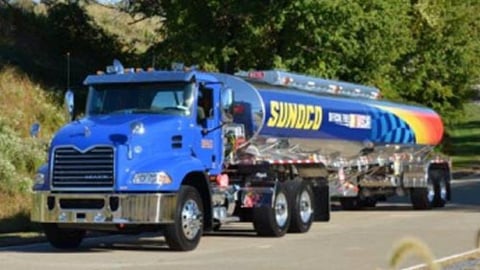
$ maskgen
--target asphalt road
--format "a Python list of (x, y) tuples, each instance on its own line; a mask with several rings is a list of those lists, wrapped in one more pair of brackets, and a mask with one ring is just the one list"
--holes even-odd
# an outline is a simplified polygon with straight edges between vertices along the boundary
[[(83, 269), (133, 269), (138, 270), (161, 269), (218, 269), (239, 270), (250, 269), (389, 269), (388, 262), (394, 245), (400, 240), (406, 237), (413, 237), (426, 244), (437, 259), (475, 249), (477, 233), (480, 228), (480, 178), (470, 180), (455, 181), (453, 188), (453, 201), (444, 208), (430, 211), (412, 211), (407, 197), (380, 204), (375, 208), (359, 211), (346, 211), (334, 210), (329, 223), (315, 223), (307, 234), (289, 234), (282, 238), (263, 238), (255, 236), (251, 224), (236, 224), (226, 227), (221, 231), (204, 236), (198, 248), (194, 251), (185, 253), (168, 251), (163, 238), (158, 235), (124, 236), (113, 236), (87, 239), (79, 250), (73, 252), (55, 250), (46, 243), (0, 248), (0, 269), (18, 270), (29, 269), (70, 270)], [(407, 267), (423, 262), (413, 255), (404, 259), (398, 267)]]

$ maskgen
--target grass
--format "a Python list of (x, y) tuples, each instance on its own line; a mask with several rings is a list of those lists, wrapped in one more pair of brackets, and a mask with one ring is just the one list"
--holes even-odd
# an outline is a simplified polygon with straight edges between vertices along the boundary
[(92, 16), (96, 23), (108, 32), (115, 35), (125, 46), (124, 50), (129, 51), (133, 49), (136, 53), (143, 53), (148, 50), (149, 47), (159, 42), (161, 38), (156, 31), (161, 25), (161, 17), (155, 17), (139, 20), (139, 18), (126, 13), (115, 8), (110, 8), (92, 3), (85, 6), (88, 13)]
[(449, 139), (449, 147), (448, 151), (453, 160), (453, 166), (455, 170), (480, 170), (480, 103), (470, 103), (466, 105), (465, 114), (465, 119), (454, 126), (448, 129)]
[[(0, 117), (0, 233), (23, 231), (29, 231), (34, 229), (29, 220), (31, 205), (30, 190), (34, 173), (39, 166), (45, 161), (46, 155), (44, 142), (48, 142), (51, 136), (65, 121), (63, 111), (55, 97), (47, 93), (53, 93), (32, 80), (24, 73), (12, 67), (0, 68), (0, 91), (2, 95), (0, 102), (0, 109), (2, 113)], [(39, 138), (30, 138), (29, 131), (31, 125), (36, 122), (40, 123), (42, 128)]]
[(19, 232), (23, 232), (35, 230), (34, 225), (30, 221), (31, 198), (27, 194), (19, 192), (12, 193), (10, 192), (4, 192), (2, 191), (0, 195), (0, 205), (2, 206), (0, 209), (0, 233)]

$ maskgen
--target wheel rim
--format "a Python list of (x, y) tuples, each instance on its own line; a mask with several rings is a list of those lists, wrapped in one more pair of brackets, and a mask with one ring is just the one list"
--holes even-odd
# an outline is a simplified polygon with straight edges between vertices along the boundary
[(442, 179), (439, 184), (439, 190), (440, 194), (439, 194), (441, 199), (444, 200), (446, 200), (447, 196), (447, 188), (446, 181)]
[(276, 197), (275, 206), (275, 215), (276, 221), (279, 226), (280, 227), (284, 227), (287, 221), (288, 217), (288, 204), (286, 196), (284, 193), (278, 193)]
[(310, 220), (313, 212), (310, 194), (305, 190), (304, 189), (300, 196), (300, 202), (299, 200), (300, 205), (299, 210), (300, 208), (300, 217), (303, 223), (308, 223)]
[(429, 202), (433, 202), (435, 195), (435, 191), (432, 183), (428, 183), (427, 188), (427, 197)]
[(202, 227), (202, 214), (196, 201), (191, 199), (186, 201), (183, 207), (182, 212), (182, 219), (181, 223), (184, 236), (189, 240), (194, 239), (198, 234)]

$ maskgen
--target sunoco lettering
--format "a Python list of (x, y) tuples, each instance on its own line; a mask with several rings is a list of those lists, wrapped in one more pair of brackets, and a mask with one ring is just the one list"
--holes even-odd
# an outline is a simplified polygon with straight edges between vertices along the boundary
[(322, 120), (322, 109), (320, 106), (308, 105), (294, 103), (274, 101), (270, 101), (270, 118), (268, 119), (267, 126), (271, 127), (284, 128), (288, 128), (310, 130), (317, 130), (320, 128)]

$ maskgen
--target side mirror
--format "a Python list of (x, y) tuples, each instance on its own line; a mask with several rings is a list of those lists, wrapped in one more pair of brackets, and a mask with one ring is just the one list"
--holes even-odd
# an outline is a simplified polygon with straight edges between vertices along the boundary
[(33, 137), (38, 137), (38, 135), (40, 131), (40, 125), (38, 122), (33, 124), (32, 125), (30, 129), (30, 136)]
[(67, 117), (68, 120), (71, 121), (73, 120), (74, 106), (74, 93), (69, 89), (68, 89), (65, 94), (64, 100), (64, 104)]
[(224, 88), (223, 90), (222, 88), (222, 93), (221, 102), (222, 110), (227, 112), (232, 113), (233, 111), (233, 99), (234, 101), (233, 90), (230, 88)]

